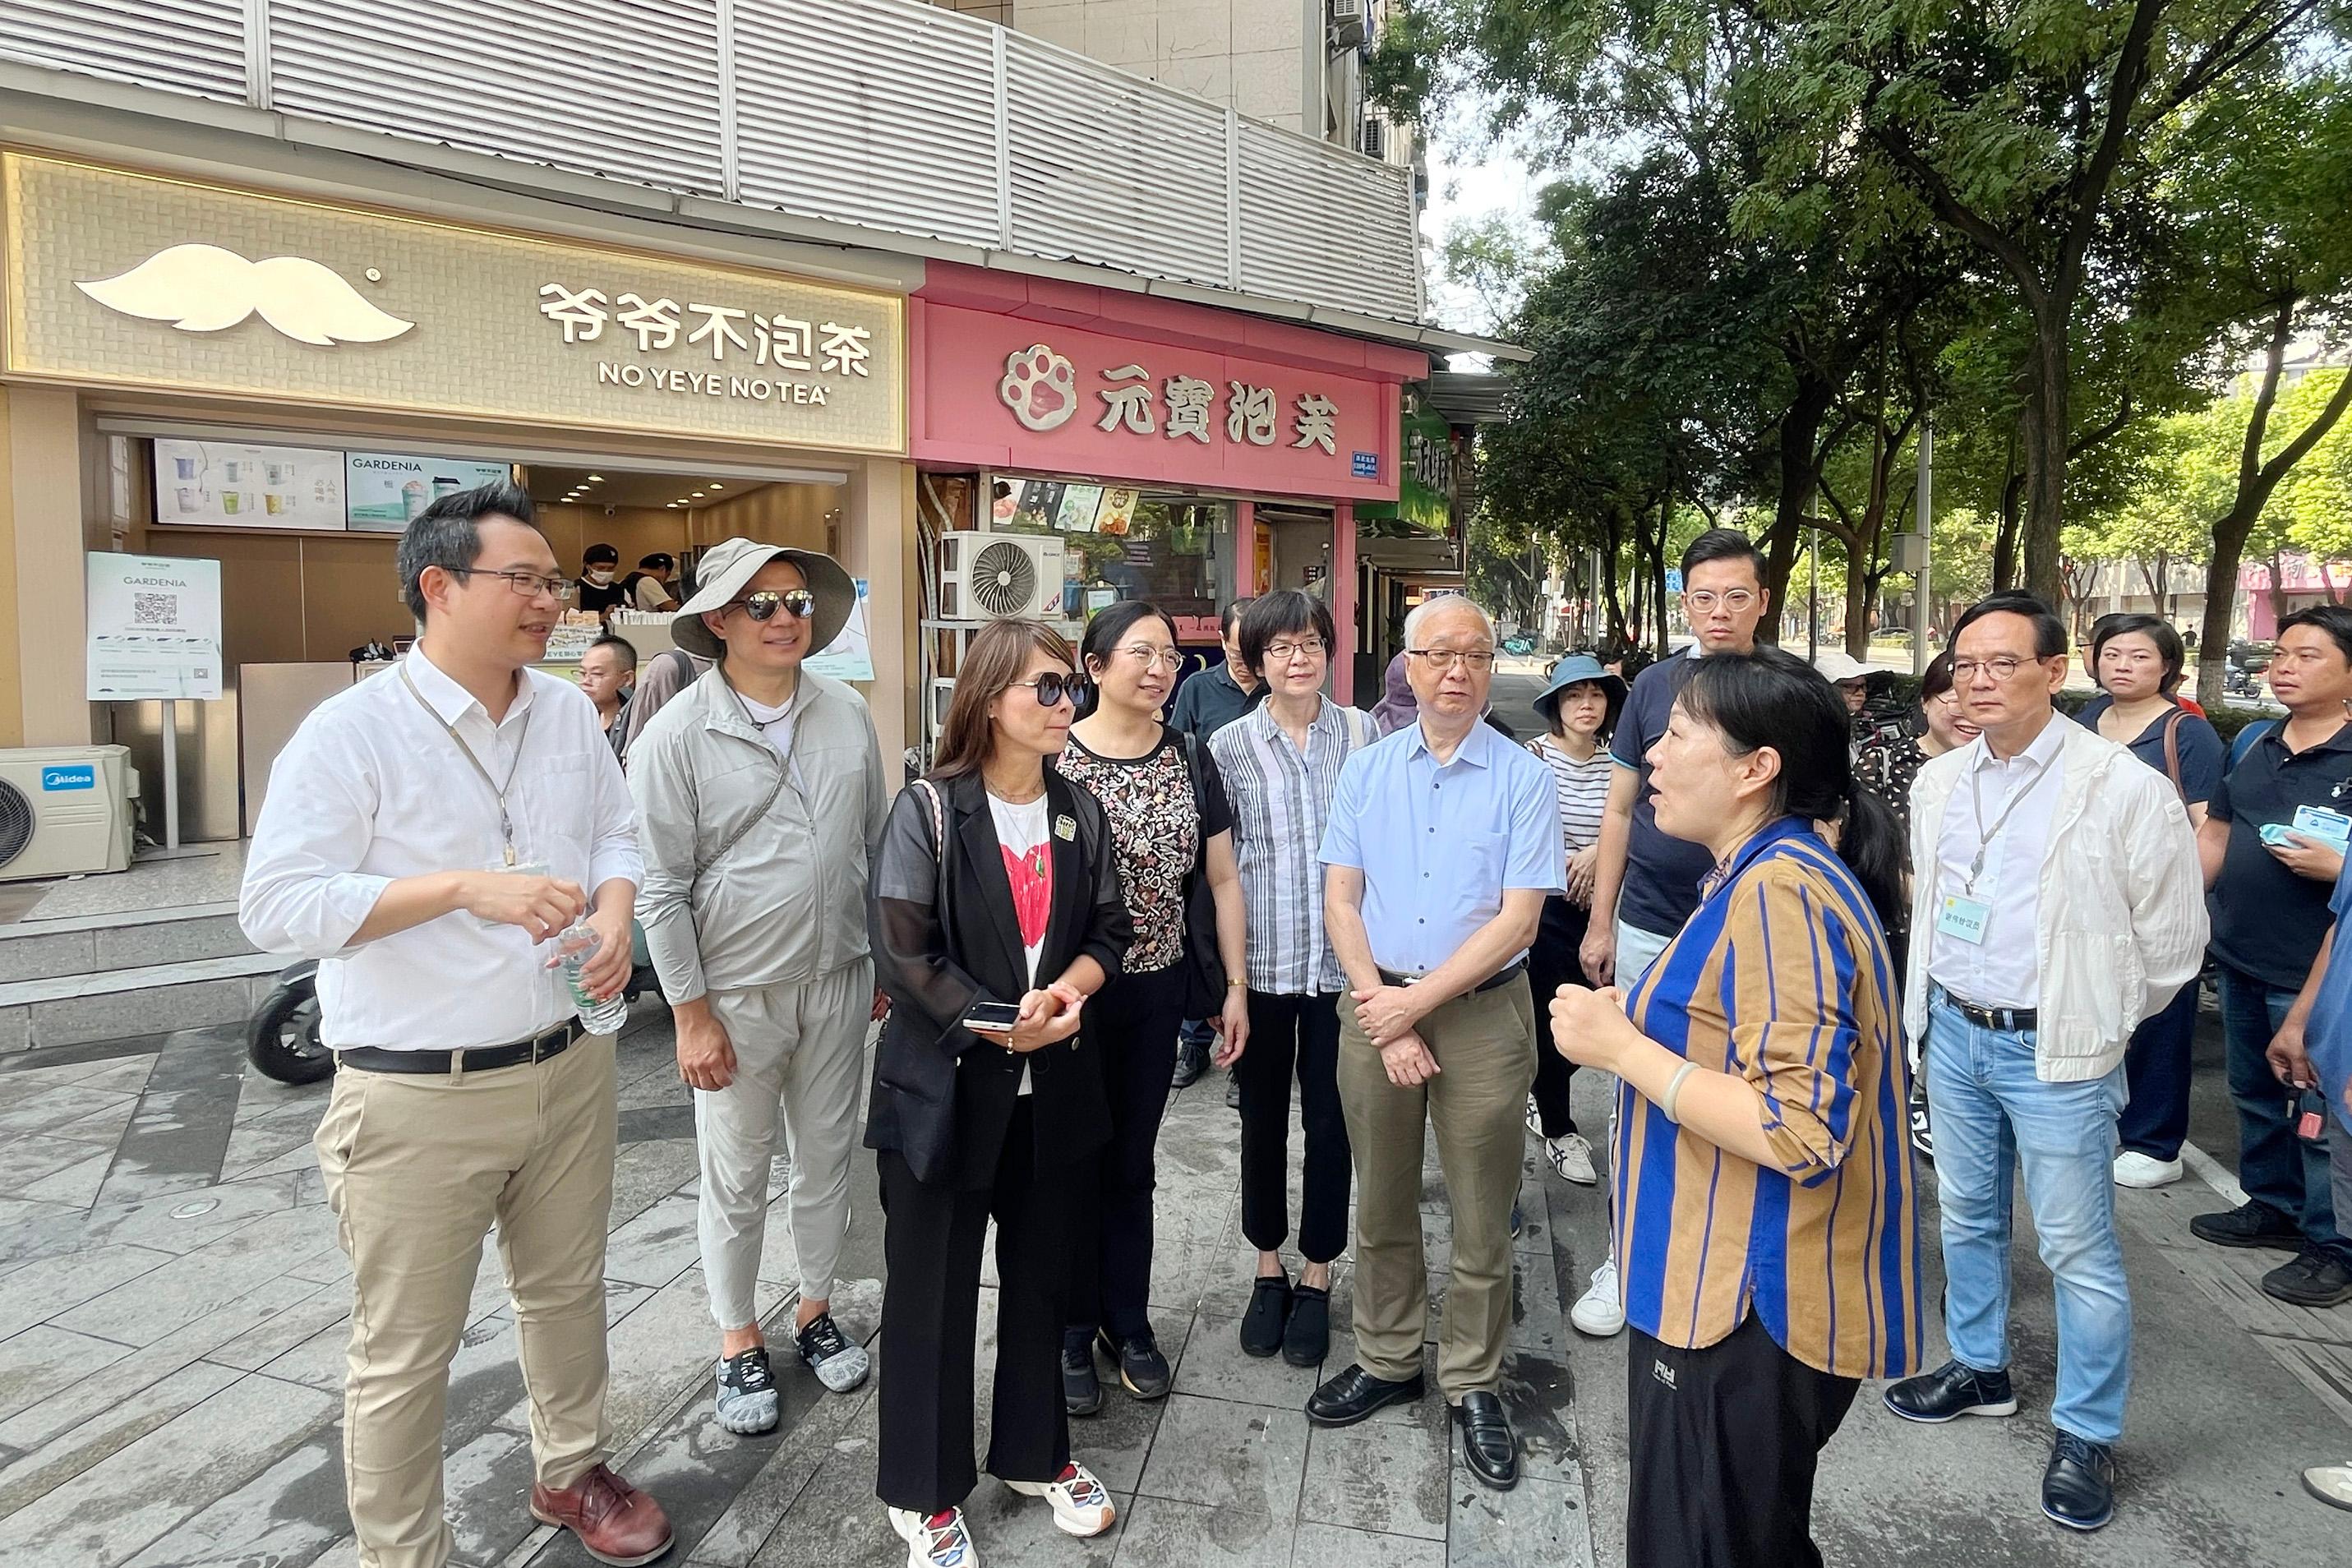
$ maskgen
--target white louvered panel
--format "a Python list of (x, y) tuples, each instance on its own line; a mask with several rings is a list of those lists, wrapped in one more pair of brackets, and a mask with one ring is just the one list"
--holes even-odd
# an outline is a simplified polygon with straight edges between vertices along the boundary
[(290, 113), (605, 177), (715, 196), (722, 195), (716, 0), (270, 0), (273, 107)]
[(994, 247), (1000, 242), (996, 191), (996, 136), (991, 28), (927, 5), (885, 0), (737, 0), (734, 8), (738, 177), (740, 200), (829, 220)]
[(1411, 214), (1409, 172), (1317, 144), (1268, 126), (1244, 121), (1241, 143), (1242, 286), (1245, 290), (1394, 320), (1413, 321), (1419, 311), (1418, 261)]
[(1218, 108), (1014, 35), (1006, 39), (1013, 246), (1015, 250), (1117, 267), (1142, 274), (1217, 286), (1230, 284), (1224, 113)]
[(0, 57), (131, 81), (161, 89), (236, 102), (247, 100), (244, 0), (0, 0)]

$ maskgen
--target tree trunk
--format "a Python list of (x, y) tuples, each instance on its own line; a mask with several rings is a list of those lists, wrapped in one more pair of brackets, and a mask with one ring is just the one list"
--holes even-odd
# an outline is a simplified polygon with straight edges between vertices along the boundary
[(1800, 368), (1797, 392), (1781, 418), (1779, 432), (1780, 477), (1774, 520), (1765, 539), (1767, 604), (1756, 635), (1759, 642), (1778, 644), (1779, 626), (1803, 528), (1812, 510), (1816, 480), (1815, 448), (1822, 424), (1833, 400), (1835, 389)]
[[(2018, 548), (2021, 531), (2024, 471), (2013, 465), (2014, 446), (2012, 442), (2012, 462), (2002, 487), (1990, 584), (1990, 592), (2000, 592), (2014, 586), (2017, 582)], [(2025, 421), (2021, 415), (2019, 423), (2021, 427)]]
[(2325, 596), (2328, 604), (2340, 604), (2344, 602), (2336, 590), (2332, 578), (2329, 561), (2323, 552), (2314, 557)]
[(2284, 586), (2284, 569), (2281, 551), (2274, 547), (2269, 552), (2267, 563), (2270, 579), (2267, 594), (2273, 614), (2273, 634), (2275, 637), (2277, 626), (2288, 614), (2286, 591)]
[(2022, 531), (2023, 586), (2055, 608), (2060, 594), (2060, 536), (2068, 452), (2070, 372), (2067, 310), (2055, 305), (2037, 317), (2032, 395), (2025, 414), (2024, 527)]

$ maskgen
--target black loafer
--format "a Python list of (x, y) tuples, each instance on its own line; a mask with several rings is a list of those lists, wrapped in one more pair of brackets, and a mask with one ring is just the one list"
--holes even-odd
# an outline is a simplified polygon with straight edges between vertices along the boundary
[(2087, 1532), (2104, 1527), (2113, 1518), (2115, 1468), (2112, 1449), (2062, 1430), (2055, 1433), (2052, 1454), (2042, 1485), (2042, 1511), (2053, 1521), (2070, 1529)]
[(1239, 1326), (1239, 1342), (1246, 1354), (1259, 1359), (1272, 1356), (1284, 1347), (1286, 1326), (1292, 1306), (1292, 1289), (1286, 1273), (1270, 1277), (1261, 1276), (1255, 1279), (1247, 1310)]
[(1425, 1394), (1425, 1379), (1420, 1373), (1402, 1382), (1391, 1382), (1372, 1376), (1357, 1364), (1352, 1364), (1318, 1388), (1310, 1396), (1305, 1407), (1307, 1417), (1317, 1425), (1334, 1427), (1350, 1426), (1360, 1422), (1391, 1405), (1418, 1401)]
[(2008, 1372), (1982, 1372), (1953, 1360), (1935, 1372), (1895, 1382), (1885, 1391), (1884, 1401), (1889, 1410), (1908, 1421), (1933, 1424), (1944, 1423), (1964, 1415), (2008, 1416), (2016, 1414), (2017, 1403)]
[(1207, 1071), (1209, 1065), (1208, 1046), (1204, 1043), (1181, 1038), (1171, 1079), (1171, 1089), (1178, 1090), (1190, 1087)]
[(1068, 1415), (1077, 1417), (1090, 1416), (1099, 1412), (1104, 1398), (1091, 1352), (1090, 1341), (1065, 1339), (1062, 1353), (1062, 1373), (1066, 1410)]
[(1328, 1290), (1302, 1285), (1292, 1290), (1289, 1320), (1285, 1331), (1282, 1347), (1284, 1358), (1288, 1364), (1303, 1368), (1319, 1366), (1328, 1353)]
[(2231, 1210), (2196, 1215), (2189, 1222), (2193, 1236), (2212, 1245), (2242, 1248), (2271, 1248), (2300, 1253), (2306, 1245), (2297, 1223), (2260, 1200), (2251, 1200)]
[(1155, 1338), (1149, 1330), (1139, 1335), (1123, 1338), (1114, 1337), (1107, 1328), (1100, 1330), (1097, 1340), (1117, 1368), (1121, 1384), (1132, 1396), (1143, 1401), (1156, 1401), (1169, 1394), (1173, 1375), (1169, 1363), (1158, 1348)]
[(1462, 1428), (1464, 1462), (1483, 1483), (1495, 1489), (1509, 1489), (1519, 1477), (1515, 1436), (1507, 1411), (1496, 1394), (1483, 1391), (1467, 1394), (1452, 1410)]

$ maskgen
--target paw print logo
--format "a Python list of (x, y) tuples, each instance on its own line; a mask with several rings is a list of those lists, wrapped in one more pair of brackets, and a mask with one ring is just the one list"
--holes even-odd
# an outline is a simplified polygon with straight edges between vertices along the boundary
[(1070, 359), (1054, 353), (1048, 345), (1041, 342), (1007, 355), (1005, 374), (999, 386), (999, 397), (1026, 429), (1037, 432), (1052, 431), (1066, 424), (1077, 410), (1075, 368)]

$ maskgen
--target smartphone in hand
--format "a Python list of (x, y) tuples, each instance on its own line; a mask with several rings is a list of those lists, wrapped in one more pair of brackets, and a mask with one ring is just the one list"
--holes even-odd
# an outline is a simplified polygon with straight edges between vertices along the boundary
[(1019, 1009), (1016, 1004), (1003, 1002), (981, 1002), (973, 1004), (961, 1021), (965, 1028), (975, 1033), (1009, 1035), (1018, 1024)]

